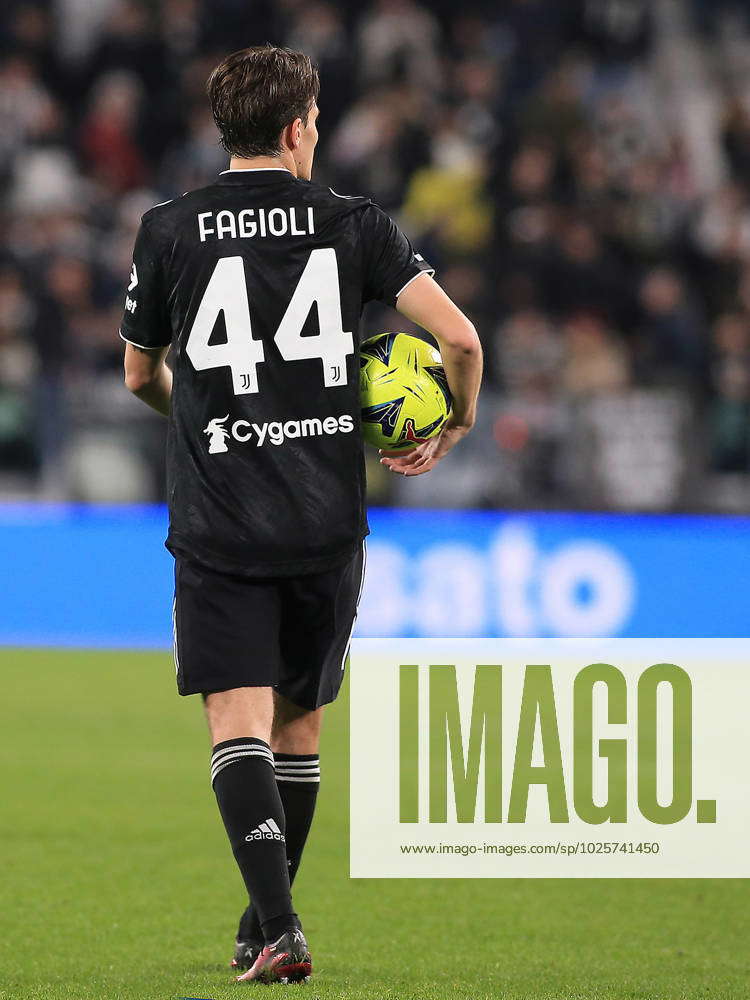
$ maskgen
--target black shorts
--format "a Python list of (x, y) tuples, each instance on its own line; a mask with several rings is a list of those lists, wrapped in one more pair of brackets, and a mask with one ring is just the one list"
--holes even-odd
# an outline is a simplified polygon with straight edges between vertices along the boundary
[(178, 556), (175, 563), (174, 648), (178, 690), (181, 695), (220, 691), (240, 687), (271, 686), (298, 706), (312, 710), (334, 700), (340, 688), (364, 577), (364, 542), (346, 564), (324, 572), (292, 577), (250, 578), (222, 573)]

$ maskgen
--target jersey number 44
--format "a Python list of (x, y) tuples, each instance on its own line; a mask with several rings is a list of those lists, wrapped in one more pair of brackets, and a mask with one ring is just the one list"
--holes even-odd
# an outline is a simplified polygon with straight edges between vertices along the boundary
[[(258, 392), (257, 366), (266, 359), (262, 340), (253, 338), (249, 299), (242, 256), (228, 256), (217, 261), (195, 316), (186, 345), (186, 353), (197, 371), (226, 367), (230, 368), (235, 395)], [(335, 249), (319, 248), (312, 251), (274, 337), (275, 342), (285, 362), (315, 358), (321, 360), (324, 385), (328, 387), (342, 386), (347, 380), (347, 356), (354, 353), (352, 333), (343, 331), (339, 276)], [(318, 308), (319, 334), (302, 336), (302, 331), (314, 303)], [(220, 344), (210, 344), (212, 332), (221, 312), (225, 313), (226, 341)]]

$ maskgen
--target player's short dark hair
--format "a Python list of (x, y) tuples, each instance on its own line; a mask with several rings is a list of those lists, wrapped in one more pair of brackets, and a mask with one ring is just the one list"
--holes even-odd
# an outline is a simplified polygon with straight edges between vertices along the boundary
[(212, 71), (207, 83), (207, 91), (214, 119), (219, 130), (223, 147), (231, 154), (239, 157), (274, 156), (281, 152), (279, 138), (283, 129), (298, 117), (306, 124), (308, 115), (319, 94), (319, 72), (305, 53), (268, 44), (244, 49), (231, 54)]

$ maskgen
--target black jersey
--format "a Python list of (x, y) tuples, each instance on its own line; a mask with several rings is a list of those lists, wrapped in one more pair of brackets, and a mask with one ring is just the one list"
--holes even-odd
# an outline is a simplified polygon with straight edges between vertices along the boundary
[(360, 316), (363, 305), (374, 298), (392, 306), (407, 283), (430, 268), (388, 216), (366, 198), (337, 196), (331, 189), (298, 179), (284, 169), (224, 171), (214, 184), (152, 209), (144, 215), (136, 241), (120, 336), (147, 350), (171, 345), (174, 378), (168, 440), (168, 494), (170, 523), (167, 547), (216, 569), (256, 576), (292, 575), (326, 569), (346, 560), (367, 531), (358, 377)]

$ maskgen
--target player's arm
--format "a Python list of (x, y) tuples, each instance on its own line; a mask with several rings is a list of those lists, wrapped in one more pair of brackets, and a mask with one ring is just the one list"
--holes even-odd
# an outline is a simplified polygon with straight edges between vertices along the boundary
[(141, 400), (158, 412), (166, 416), (169, 416), (172, 385), (172, 374), (165, 362), (168, 346), (151, 350), (126, 343), (124, 364), (125, 374), (125, 383), (128, 389)]
[(452, 414), (438, 435), (404, 455), (382, 452), (382, 463), (393, 471), (407, 475), (416, 475), (430, 471), (473, 426), (482, 371), (482, 351), (474, 326), (431, 277), (435, 270), (413, 248), (408, 239), (388, 216), (371, 203), (363, 212), (362, 227), (364, 273), (363, 300), (376, 299), (395, 308), (408, 318), (430, 332), (437, 339), (453, 400)]
[(126, 345), (124, 358), (125, 382), (128, 389), (156, 411), (164, 415), (169, 415), (172, 384), (172, 373), (164, 362), (171, 340), (171, 331), (166, 304), (166, 295), (163, 272), (159, 256), (145, 223), (142, 223), (136, 239), (120, 334)]
[(474, 425), (483, 367), (482, 349), (475, 327), (428, 273), (423, 273), (410, 282), (401, 292), (396, 301), (396, 309), (413, 322), (430, 332), (437, 340), (453, 400), (452, 411), (440, 434), (407, 454), (396, 457), (384, 456), (382, 460), (391, 470), (410, 475), (414, 475), (429, 471)]

